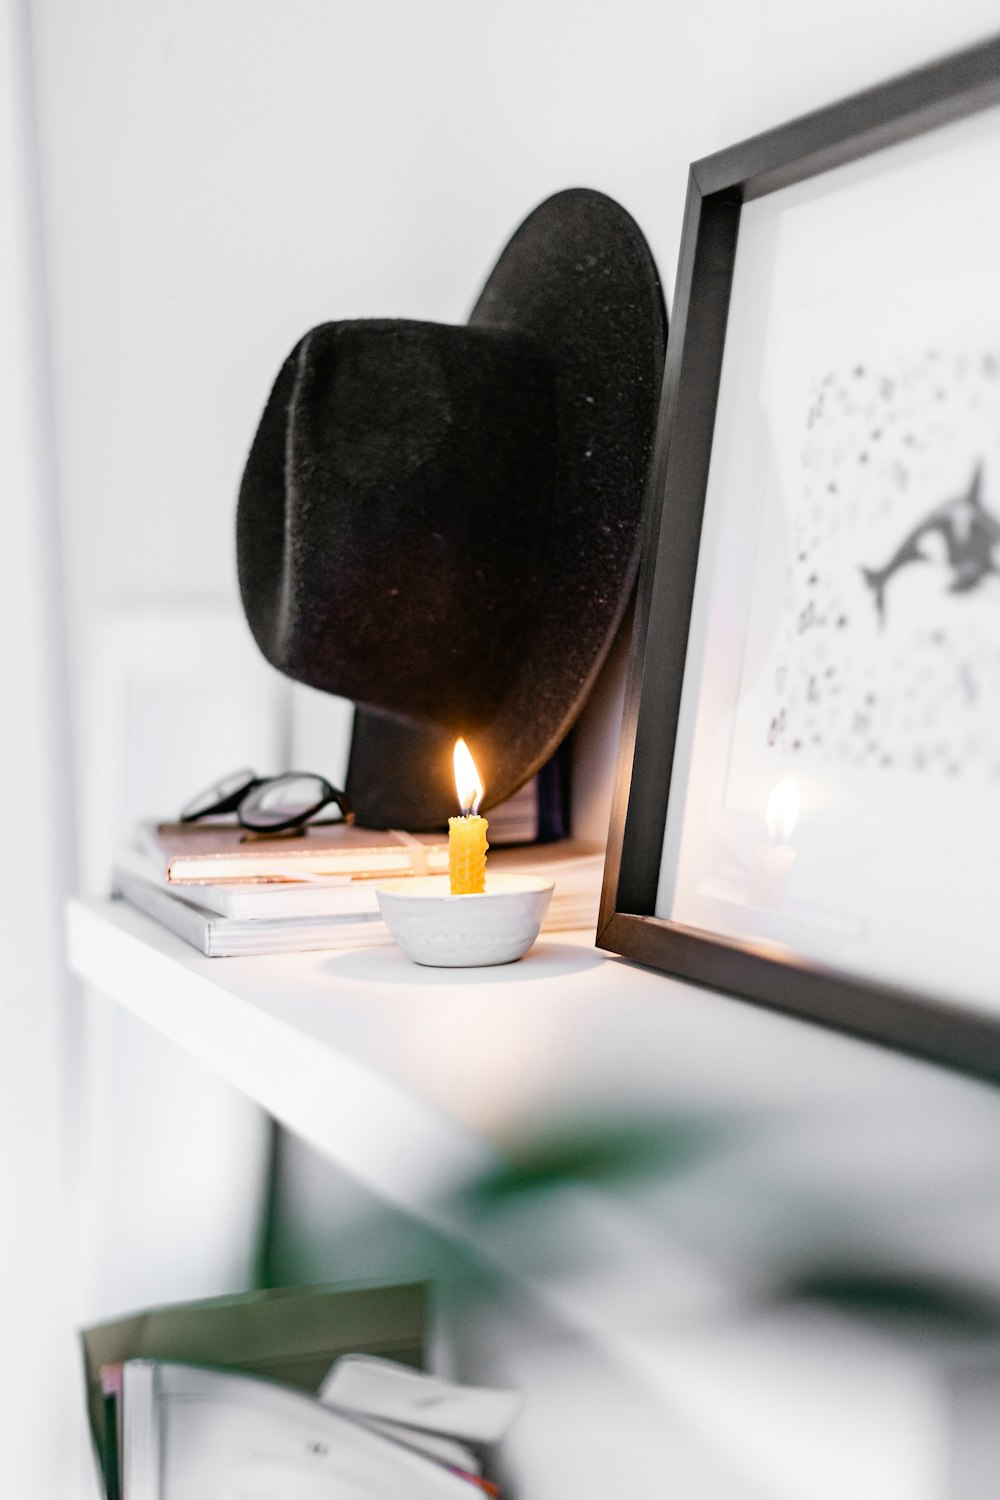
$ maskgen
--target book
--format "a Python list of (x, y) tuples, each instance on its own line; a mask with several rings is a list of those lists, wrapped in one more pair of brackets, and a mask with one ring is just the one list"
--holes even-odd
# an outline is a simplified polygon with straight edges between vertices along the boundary
[(117, 874), (190, 899), (205, 911), (230, 919), (341, 916), (375, 913), (379, 910), (372, 880), (344, 875), (318, 875), (309, 871), (300, 871), (294, 879), (231, 881), (214, 884), (201, 881), (189, 883), (168, 880), (162, 864), (139, 849), (126, 846), (116, 851), (114, 864)]
[(564, 741), (540, 771), (509, 798), (487, 810), (490, 826), (490, 839), (493, 846), (537, 842), (548, 843), (562, 840), (569, 836), (569, 787), (571, 754), (568, 740)]
[(355, 1500), (367, 1495), (405, 1495), (408, 1500), (469, 1500), (471, 1476), (457, 1473), (449, 1466), (296, 1389), (250, 1375), (171, 1362), (140, 1359), (124, 1362), (122, 1389), (123, 1427), (122, 1456), (123, 1500), (199, 1500), (208, 1495), (280, 1495), (283, 1500)]
[(319, 1398), (337, 1409), (470, 1444), (493, 1446), (501, 1440), (521, 1405), (521, 1394), (516, 1391), (459, 1384), (379, 1357), (354, 1353), (338, 1357), (320, 1387)]
[(293, 881), (311, 873), (365, 877), (411, 873), (430, 874), (447, 871), (447, 837), (443, 835), (415, 835), (396, 830), (371, 830), (343, 822), (313, 823), (294, 835), (251, 836), (236, 823), (218, 820), (195, 823), (143, 823), (138, 830), (138, 848), (159, 863), (169, 883), (218, 883), (230, 881)]

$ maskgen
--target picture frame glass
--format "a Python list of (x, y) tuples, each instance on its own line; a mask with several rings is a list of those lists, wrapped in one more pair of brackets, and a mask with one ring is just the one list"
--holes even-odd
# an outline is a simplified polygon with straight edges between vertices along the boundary
[(747, 202), (741, 214), (655, 910), (656, 917), (760, 951), (953, 1001), (1000, 1006), (992, 975), (1000, 830), (1000, 528), (1000, 195), (992, 191), (1000, 164), (1000, 109), (992, 108)]

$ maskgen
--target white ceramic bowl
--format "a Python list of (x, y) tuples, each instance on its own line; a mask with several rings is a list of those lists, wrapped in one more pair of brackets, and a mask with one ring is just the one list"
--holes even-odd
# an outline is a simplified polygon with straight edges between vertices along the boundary
[(376, 889), (380, 910), (397, 944), (413, 962), (440, 967), (471, 967), (504, 964), (517, 960), (535, 943), (548, 907), (554, 882), (539, 877), (487, 873), (485, 894), (452, 896), (448, 876), (408, 877), (380, 882)]

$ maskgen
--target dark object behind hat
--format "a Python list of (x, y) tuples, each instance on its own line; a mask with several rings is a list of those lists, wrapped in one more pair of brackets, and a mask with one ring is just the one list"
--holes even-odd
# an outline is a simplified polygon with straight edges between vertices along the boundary
[(576, 188), (545, 201), (521, 226), (502, 255), (465, 327), (378, 320), (321, 324), (300, 341), (279, 372), (250, 453), (241, 488), (237, 528), (240, 587), (250, 627), (265, 657), (288, 676), (358, 703), (347, 789), (361, 824), (423, 830), (438, 827), (456, 810), (450, 748), (460, 733), (470, 742), (486, 787), (486, 807), (507, 798), (549, 758), (578, 715), (620, 622), (634, 580), (643, 489), (655, 426), (667, 320), (657, 273), (642, 233), (621, 207), (599, 193)]

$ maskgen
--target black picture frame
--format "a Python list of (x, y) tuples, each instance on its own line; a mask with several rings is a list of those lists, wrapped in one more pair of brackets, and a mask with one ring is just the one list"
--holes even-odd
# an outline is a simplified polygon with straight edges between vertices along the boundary
[(654, 916), (667, 813), (723, 355), (742, 207), (750, 201), (1000, 103), (1000, 37), (996, 37), (696, 162), (691, 167), (649, 500), (597, 940), (597, 946), (672, 975), (894, 1046), (993, 1080), (1000, 1076), (1000, 1004), (995, 1017), (972, 1005), (947, 1002), (792, 959), (777, 958), (738, 942)]

